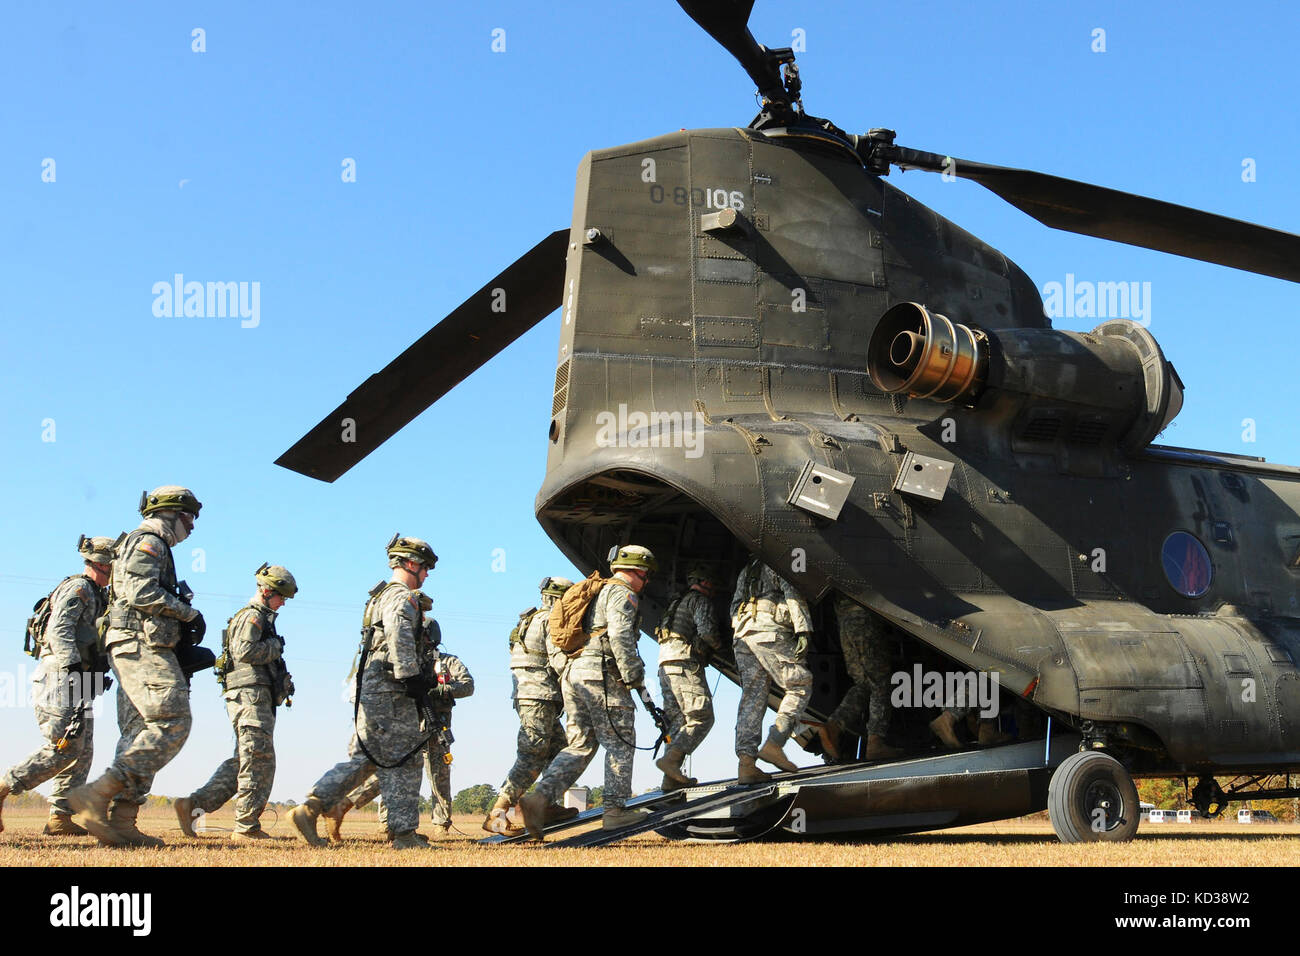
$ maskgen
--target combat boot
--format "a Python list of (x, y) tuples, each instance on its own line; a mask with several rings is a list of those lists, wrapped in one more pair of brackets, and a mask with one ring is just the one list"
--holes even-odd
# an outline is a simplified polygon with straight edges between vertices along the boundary
[(570, 820), (579, 815), (580, 811), (575, 807), (565, 807), (558, 804), (551, 804), (546, 809), (546, 820), (548, 824), (564, 822)]
[(686, 756), (685, 752), (675, 747), (670, 747), (662, 758), (656, 761), (656, 767), (663, 772), (664, 776), (662, 789), (666, 792), (695, 785), (699, 782), (694, 778), (687, 776), (681, 768)]
[(192, 797), (182, 797), (175, 801), (173, 807), (178, 819), (181, 831), (187, 838), (198, 838), (193, 826), (195, 803)]
[(833, 761), (838, 761), (841, 756), (838, 745), (838, 740), (842, 730), (839, 724), (833, 720), (828, 720), (818, 728), (818, 734), (824, 753)]
[(341, 827), (344, 817), (349, 810), (355, 805), (345, 797), (332, 807), (321, 814), (325, 817), (329, 841), (336, 844), (342, 842)]
[(68, 801), (75, 813), (82, 815), (85, 828), (103, 844), (115, 846), (124, 845), (124, 839), (113, 829), (108, 816), (108, 802), (124, 789), (124, 783), (111, 773), (106, 773), (95, 781), (76, 788), (69, 792)]
[(432, 828), (434, 839), (445, 839), (449, 837), (451, 829), (450, 824), (446, 823), (440, 824), (435, 823)]
[(756, 766), (756, 757), (751, 755), (739, 755), (739, 766), (737, 780), (738, 784), (750, 784), (763, 783), (771, 780), (771, 775), (763, 771)]
[(317, 834), (316, 823), (317, 819), (324, 810), (322, 802), (317, 797), (309, 797), (304, 803), (293, 808), (288, 813), (288, 818), (295, 828), (301, 839), (313, 846), (319, 847), (328, 846), (328, 842)]
[(499, 834), (512, 837), (517, 836), (524, 832), (523, 828), (512, 825), (507, 818), (507, 814), (511, 806), (511, 799), (503, 793), (498, 795), (492, 807), (482, 823), (482, 829), (488, 833)]
[(395, 850), (415, 849), (429, 849), (429, 841), (415, 830), (397, 833), (392, 839), (391, 844)]
[(11, 788), (6, 784), (0, 781), (0, 832), (3, 832), (3, 824), (2, 813), (4, 800), (11, 792)]
[(526, 828), (533, 837), (540, 841), (544, 839), (543, 830), (547, 821), (547, 805), (543, 796), (535, 792), (521, 796), (518, 806)]
[(758, 753), (757, 758), (772, 764), (782, 770), (788, 772), (795, 772), (799, 769), (785, 754), (782, 748), (783, 742), (774, 729), (769, 732), (768, 739)]
[(1006, 743), (1012, 739), (1011, 735), (1001, 731), (992, 720), (981, 720), (979, 724), (978, 739), (979, 746), (994, 746)]
[(940, 740), (946, 749), (953, 750), (960, 749), (962, 745), (955, 732), (956, 719), (950, 712), (945, 710), (936, 718), (929, 723), (929, 728)]
[(121, 837), (124, 845), (136, 847), (157, 848), (167, 845), (162, 839), (142, 833), (137, 827), (136, 823), (140, 806), (119, 800), (112, 805), (109, 815), (109, 822), (114, 831)]
[(51, 812), (42, 832), (45, 836), (84, 836), (88, 834), (87, 830), (77, 825), (73, 820), (71, 815), (66, 813)]
[(602, 816), (602, 829), (607, 830), (617, 830), (638, 824), (644, 821), (649, 815), (648, 810), (622, 807), (609, 807), (604, 810)]
[(269, 835), (259, 826), (249, 830), (237, 830), (233, 832), (231, 837), (234, 842), (256, 842), (275, 839)]
[(883, 736), (876, 734), (868, 735), (864, 758), (869, 761), (883, 761), (896, 759), (903, 754), (903, 749), (893, 747), (887, 744)]

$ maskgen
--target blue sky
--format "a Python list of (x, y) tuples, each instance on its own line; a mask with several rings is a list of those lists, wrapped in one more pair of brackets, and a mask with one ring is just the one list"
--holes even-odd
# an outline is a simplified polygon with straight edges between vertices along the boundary
[[(447, 642), (478, 678), (478, 693), (457, 709), (454, 788), (501, 781), (514, 753), (505, 637), (543, 574), (571, 572), (531, 513), (542, 476), (558, 316), (550, 317), (332, 486), (274, 467), (273, 460), (359, 384), (538, 239), (569, 224), (575, 170), (584, 153), (684, 128), (745, 125), (756, 111), (748, 78), (675, 4), (278, 4), (9, 4), (0, 36), (0, 107), (7, 147), (0, 154), (0, 383), (5, 543), (0, 552), (0, 704), (28, 668), (20, 630), (34, 600), (78, 566), (77, 534), (114, 534), (135, 524), (139, 490), (174, 481), (193, 487), (206, 508), (177, 559), (210, 623), (219, 625), (251, 594), (253, 570), (264, 560), (289, 566), (303, 590), (280, 617), (299, 699), (280, 719), (275, 800), (296, 799), (345, 752), (352, 711), (341, 696), (367, 588), (387, 574), (382, 545), (395, 530), (429, 539), (442, 560), (427, 584)], [(1289, 3), (1012, 3), (798, 4), (759, 0), (751, 25), (760, 42), (783, 47), (801, 29), (805, 107), (853, 132), (888, 125), (907, 146), (1082, 179), (1300, 232), (1300, 131), (1294, 117), (1294, 39), (1300, 16)], [(1046, 229), (975, 185), (912, 172), (890, 181), (1007, 253), (1037, 282), (1150, 282), (1150, 327), (1188, 385), (1185, 411), (1161, 441), (1300, 462), (1300, 432), (1292, 415), (1297, 285)], [(181, 755), (158, 776), (155, 792), (180, 796), (200, 784), (232, 748), (232, 734), (210, 674), (194, 685), (195, 731)], [(259, 319), (156, 317), (152, 287), (179, 273), (189, 280), (259, 283)], [(695, 761), (701, 776), (730, 775), (736, 693), (720, 691), (717, 726)], [(30, 709), (0, 705), (4, 765), (20, 759), (39, 742)], [(97, 732), (96, 774), (106, 765), (117, 736), (110, 716)], [(641, 755), (633, 783), (647, 789), (659, 776)], [(492, 52), (493, 30), (504, 29), (505, 52)], [(1061, 320), (1060, 328), (1091, 328), (1097, 320)], [(203, 29), (206, 52), (193, 52), (193, 29)], [(356, 182), (341, 180), (345, 160), (355, 160)], [(1255, 421), (1255, 442), (1243, 442), (1244, 419)], [(1105, 30), (1105, 52), (1093, 52), (1095, 29)], [(1254, 160), (1255, 182), (1243, 182), (1243, 161)], [(599, 759), (584, 779), (599, 784)]]

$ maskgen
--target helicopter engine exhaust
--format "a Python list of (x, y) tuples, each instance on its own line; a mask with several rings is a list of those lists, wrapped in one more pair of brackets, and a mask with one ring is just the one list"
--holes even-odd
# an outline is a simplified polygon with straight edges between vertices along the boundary
[[(867, 370), (874, 385), (887, 393), (987, 409), (1019, 432), (1037, 421), (1059, 423), (1063, 434), (1078, 435), (1094, 444), (1115, 443), (1132, 452), (1150, 443), (1182, 409), (1183, 384), (1147, 328), (1126, 319), (1109, 320), (1088, 333), (1043, 329), (983, 329), (967, 327), (912, 301), (889, 308), (879, 321), (867, 347)], [(1046, 424), (1028, 432), (1043, 436)]]
[(868, 347), (868, 370), (873, 383), (886, 393), (904, 392), (911, 397), (951, 403), (973, 395), (983, 386), (988, 364), (988, 340), (986, 334), (957, 323), (916, 303), (894, 305), (882, 317)]

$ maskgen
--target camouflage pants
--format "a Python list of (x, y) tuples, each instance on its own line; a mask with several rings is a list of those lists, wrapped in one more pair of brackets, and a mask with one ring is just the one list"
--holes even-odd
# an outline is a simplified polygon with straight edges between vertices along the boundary
[(38, 725), (46, 742), (40, 749), (12, 768), (1, 779), (15, 795), (30, 790), (51, 779), (55, 781), (49, 804), (51, 812), (65, 814), (73, 813), (66, 799), (67, 792), (86, 783), (93, 758), (94, 721), (89, 707), (84, 708), (82, 732), (75, 738), (68, 740), (64, 750), (58, 750), (56, 745), (66, 732), (69, 724), (81, 705), (53, 710), (39, 707), (35, 711)]
[[(422, 770), (418, 759), (419, 753), (413, 754), (398, 767), (382, 769), (366, 757), (355, 732), (348, 748), (349, 759), (331, 768), (311, 789), (307, 797), (318, 799), (325, 808), (333, 807), (372, 773), (376, 774), (393, 833), (402, 833), (415, 830), (418, 825), (418, 804)], [(359, 732), (371, 754), (384, 763), (393, 763), (416, 747), (423, 737), (414, 701), (400, 694), (377, 694), (362, 699), (357, 719)]]
[(861, 728), (864, 717), (866, 735), (884, 735), (888, 731), (891, 712), (889, 701), (890, 649), (888, 643), (888, 626), (878, 617), (851, 600), (840, 597), (835, 602), (841, 646), (846, 667), (853, 684), (829, 718), (854, 734)]
[(517, 758), (500, 790), (514, 805), (567, 743), (565, 731), (559, 720), (560, 702), (541, 700), (518, 700), (515, 704), (520, 723), (517, 739)]
[(734, 655), (741, 679), (742, 687), (735, 734), (735, 749), (738, 756), (756, 756), (760, 745), (762, 722), (772, 681), (785, 690), (770, 734), (782, 745), (794, 731), (811, 698), (812, 673), (795, 654), (795, 638), (778, 632), (759, 632), (747, 634), (734, 644)]
[(111, 667), (118, 683), (117, 714), (120, 737), (110, 771), (126, 785), (113, 801), (142, 805), (152, 786), (155, 774), (178, 754), (189, 735), (192, 723), (188, 686), (174, 652), (168, 648), (153, 648), (138, 638), (110, 646)]
[[(430, 780), (432, 789), (432, 822), (436, 825), (448, 825), (451, 821), (451, 798), (450, 765), (442, 757), (448, 751), (434, 740), (424, 750), (424, 768)], [(355, 808), (363, 807), (380, 795), (381, 789), (378, 774), (372, 774), (359, 786), (347, 794), (346, 800)], [(387, 803), (381, 803), (379, 811), (379, 822), (387, 829)]]
[(705, 675), (705, 666), (696, 661), (672, 661), (660, 665), (659, 672), (665, 715), (670, 728), (671, 746), (687, 754), (693, 753), (714, 725), (712, 698)]
[(566, 677), (562, 687), (567, 718), (567, 745), (551, 762), (535, 789), (550, 804), (557, 803), (589, 765), (599, 746), (606, 750), (603, 801), (606, 807), (623, 807), (631, 795), (631, 783), (635, 745), (635, 715), (629, 695), (620, 688), (617, 694), (610, 690), (607, 707), (606, 688), (600, 679), (571, 680)]
[(273, 737), (275, 714), (270, 687), (251, 686), (227, 691), (225, 697), (227, 710), (236, 734), (236, 748), (234, 756), (221, 764), (207, 783), (191, 795), (196, 807), (206, 812), (213, 812), (235, 797), (236, 831), (246, 832), (258, 828), (260, 817), (270, 796), (276, 765)]

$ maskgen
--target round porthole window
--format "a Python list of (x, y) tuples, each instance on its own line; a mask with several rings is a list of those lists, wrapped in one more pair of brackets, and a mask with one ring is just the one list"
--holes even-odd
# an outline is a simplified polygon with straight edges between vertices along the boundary
[(1162, 550), (1162, 562), (1164, 571), (1171, 586), (1184, 597), (1195, 598), (1202, 596), (1208, 591), (1212, 580), (1212, 565), (1208, 551), (1200, 541), (1190, 533), (1179, 531), (1171, 534), (1166, 538)]

